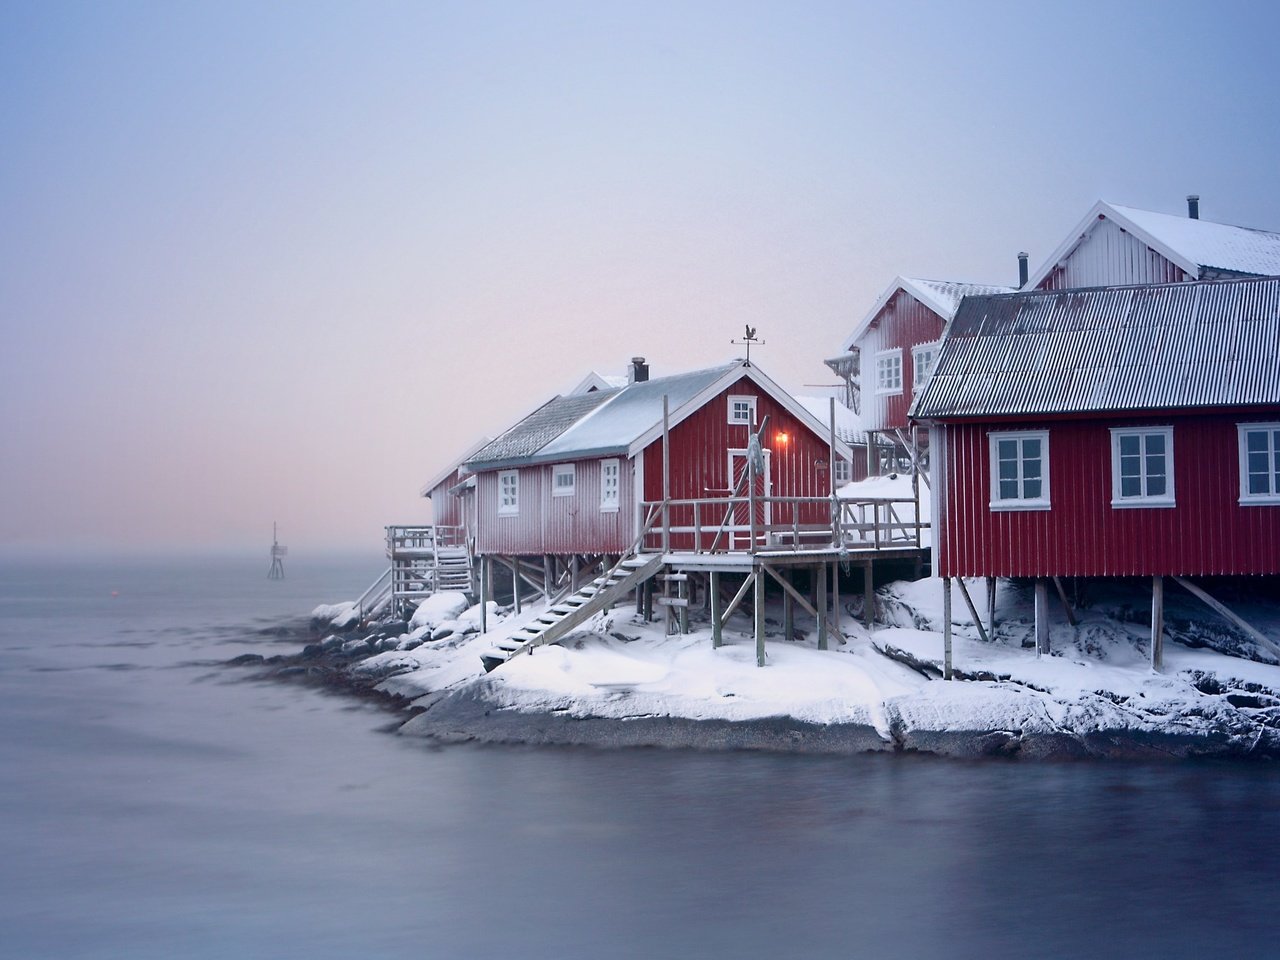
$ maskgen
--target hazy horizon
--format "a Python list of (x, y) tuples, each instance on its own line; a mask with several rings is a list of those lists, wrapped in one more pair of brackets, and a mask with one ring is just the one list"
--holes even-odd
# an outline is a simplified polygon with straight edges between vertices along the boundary
[(0, 49), (4, 149), (0, 154), (0, 316), (3, 320), (0, 553), (81, 545), (114, 552), (267, 550), (273, 520), (295, 554), (378, 549), (384, 524), (427, 521), (420, 486), (466, 447), (594, 370), (620, 374), (629, 356), (648, 356), (655, 376), (726, 361), (745, 322), (768, 342), (752, 358), (788, 388), (832, 381), (822, 364), (896, 274), (1014, 284), (1019, 249), (1037, 267), (1098, 198), (1180, 215), (1195, 192), (1205, 219), (1280, 230), (1274, 7), (1226, 2), (1205, 18), (1191, 4), (775, 4), (162, 4), (9, 4)]

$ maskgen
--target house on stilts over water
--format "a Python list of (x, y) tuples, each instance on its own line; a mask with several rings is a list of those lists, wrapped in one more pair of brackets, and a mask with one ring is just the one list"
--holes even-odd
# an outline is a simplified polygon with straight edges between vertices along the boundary
[[(910, 412), (934, 435), (933, 489), (935, 570), (942, 576), (947, 605), (953, 578), (987, 577), (994, 597), (994, 577), (1034, 578), (1036, 585), (1037, 650), (1048, 653), (1048, 591), (1052, 583), (1071, 617), (1061, 578), (1150, 577), (1153, 591), (1152, 666), (1161, 667), (1164, 579), (1172, 578), (1228, 617), (1234, 617), (1189, 577), (1280, 574), (1280, 277), (1040, 291), (966, 299), (951, 322), (933, 378)], [(1271, 642), (1235, 618), (1258, 642), (1280, 655)], [(988, 629), (994, 626), (994, 603), (988, 612)]]

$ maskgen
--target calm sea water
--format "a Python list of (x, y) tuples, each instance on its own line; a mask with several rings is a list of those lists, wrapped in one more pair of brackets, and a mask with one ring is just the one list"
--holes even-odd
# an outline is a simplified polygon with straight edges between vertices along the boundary
[(762, 755), (456, 747), (438, 750), (385, 732), (390, 715), (369, 705), (308, 689), (245, 680), (245, 671), (219, 665), (236, 654), (298, 649), (262, 631), (321, 602), (352, 597), (378, 574), (378, 560), (290, 564), (290, 580), (269, 584), (259, 559), (0, 566), (0, 956), (7, 958), (474, 958), (1179, 957), (1275, 955), (1280, 931), (1280, 771), (1271, 766), (963, 764), (902, 756), (836, 760)]

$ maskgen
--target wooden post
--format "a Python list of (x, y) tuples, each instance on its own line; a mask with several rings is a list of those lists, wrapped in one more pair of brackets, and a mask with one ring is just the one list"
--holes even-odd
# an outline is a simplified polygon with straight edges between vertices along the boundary
[(953, 675), (952, 658), (952, 625), (951, 596), (951, 578), (945, 576), (942, 580), (943, 586), (943, 619), (944, 657), (943, 676), (945, 680), (951, 680)]
[(986, 579), (988, 610), (988, 634), (993, 640), (995, 636), (996, 620), (996, 585), (997, 581), (995, 577), (987, 577)]
[(722, 643), (722, 600), (720, 594), (720, 576), (719, 571), (713, 570), (709, 573), (710, 581), (709, 593), (711, 614), (712, 646), (717, 649)]
[(644, 587), (644, 596), (643, 619), (647, 622), (652, 622), (653, 618), (653, 582), (650, 580), (645, 582)]
[[(792, 641), (795, 635), (794, 624), (794, 602), (790, 593), (784, 590), (783, 595), (783, 632), (785, 640)], [(778, 572), (790, 582), (791, 576), (789, 570), (784, 569)]]
[(1037, 657), (1050, 653), (1050, 639), (1049, 635), (1047, 582), (1045, 578), (1040, 577), (1035, 579), (1034, 596), (1034, 614)]
[(837, 642), (842, 643), (843, 630), (842, 623), (842, 614), (840, 602), (840, 586), (839, 582), (840, 568), (840, 562), (837, 558), (832, 564), (832, 588), (831, 592), (832, 606), (832, 625), (837, 635)]
[(754, 613), (757, 667), (765, 667), (765, 576), (761, 573), (757, 574), (754, 586)]
[(1052, 579), (1055, 589), (1063, 605), (1068, 622), (1072, 626), (1077, 626), (1077, 621), (1074, 612), (1062, 585), (1060, 577), (1055, 576)]
[(519, 615), (521, 611), (520, 568), (520, 561), (518, 557), (512, 557), (510, 564), (511, 577), (512, 583), (513, 605), (515, 614)]
[(963, 577), (955, 579), (956, 584), (959, 588), (962, 596), (971, 615), (981, 640), (986, 643), (989, 638), (987, 633), (983, 626), (977, 609), (968, 591), (967, 586)]
[(826, 565), (822, 564), (815, 569), (816, 595), (815, 607), (819, 613), (817, 626), (818, 632), (818, 650), (828, 650), (828, 634), (827, 615), (828, 611), (827, 598), (827, 576)]
[(1205, 603), (1212, 609), (1243, 631), (1274, 656), (1280, 659), (1280, 647), (1262, 633), (1194, 583), (1182, 576), (1172, 576), (1173, 580)]
[(920, 455), (918, 443), (918, 427), (913, 423), (911, 427), (911, 433), (912, 487), (915, 519), (914, 528), (914, 544), (918, 549), (921, 544), (921, 528), (919, 487), (920, 473)]
[(487, 555), (481, 558), (480, 571), (480, 618), (481, 634), (487, 633), (487, 607), (490, 595), (492, 574), (491, 565), (492, 561)]
[(872, 560), (867, 560), (864, 565), (863, 570), (864, 618), (864, 624), (868, 632), (872, 632), (875, 612), (875, 601), (873, 567)]
[(579, 571), (579, 557), (576, 553), (571, 555), (570, 564), (570, 593), (576, 593), (578, 589)]
[(866, 458), (867, 476), (870, 477), (878, 475), (878, 460), (875, 435), (874, 431), (866, 431)]
[(662, 511), (662, 549), (664, 554), (670, 552), (670, 527), (669, 518), (670, 482), (669, 406), (669, 396), (664, 393), (662, 403), (662, 423), (663, 427), (662, 440), (662, 492), (663, 496)]
[(1163, 631), (1164, 625), (1163, 576), (1152, 576), (1153, 591), (1152, 600), (1151, 655), (1151, 664), (1153, 671), (1159, 672), (1163, 665)]

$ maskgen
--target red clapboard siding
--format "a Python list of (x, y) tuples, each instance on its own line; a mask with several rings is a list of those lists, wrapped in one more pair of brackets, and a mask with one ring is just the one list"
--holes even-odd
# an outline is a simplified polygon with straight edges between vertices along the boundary
[[(670, 430), (671, 462), (670, 480), (672, 500), (726, 497), (730, 491), (729, 450), (746, 448), (749, 434), (747, 425), (728, 423), (728, 397), (750, 395), (757, 397), (757, 418), (770, 417), (764, 445), (771, 451), (770, 471), (773, 496), (829, 497), (830, 491), (829, 441), (818, 436), (750, 380), (743, 378)], [(662, 440), (656, 439), (644, 451), (644, 501), (662, 500)], [(830, 509), (825, 503), (803, 507), (798, 522), (818, 524), (830, 522)], [(673, 508), (669, 519), (673, 526), (693, 525), (693, 508)], [(773, 523), (791, 523), (794, 515), (790, 507), (779, 504), (773, 510)], [(690, 537), (672, 539), (672, 549), (691, 549), (694, 545)], [(717, 525), (722, 519), (703, 511), (700, 519), (703, 525)], [(778, 436), (784, 433), (788, 436), (784, 444)]]
[[(1041, 511), (991, 511), (990, 506), (989, 424), (951, 424), (946, 428), (945, 491), (938, 572), (943, 576), (1111, 576), (1280, 574), (1280, 505), (1239, 505), (1238, 422), (1280, 418), (1280, 410), (1268, 417), (1223, 414), (1001, 424), (1000, 429), (1049, 429), (1050, 509)], [(1115, 508), (1111, 506), (1111, 426), (1173, 426), (1175, 508)]]
[(477, 551), (482, 554), (517, 555), (592, 553), (622, 553), (630, 547), (634, 538), (634, 498), (633, 463), (624, 457), (620, 457), (620, 508), (611, 512), (600, 509), (600, 459), (568, 461), (575, 464), (575, 491), (573, 496), (552, 496), (552, 463), (519, 468), (519, 514), (499, 515), (497, 511), (498, 491), (498, 471), (478, 473), (476, 494), (478, 516)]
[[(858, 341), (861, 359), (863, 421), (867, 429), (875, 431), (909, 428), (907, 413), (913, 398), (913, 380), (912, 347), (940, 340), (945, 324), (944, 319), (906, 291), (899, 290), (880, 312)], [(894, 394), (877, 394), (875, 390), (877, 353), (891, 349), (900, 349), (902, 353), (902, 390)]]
[(443, 480), (430, 490), (429, 494), (432, 506), (433, 523), (438, 526), (461, 526), (464, 522), (464, 515), (462, 498), (449, 494), (449, 490), (460, 482), (459, 470), (455, 469)]

